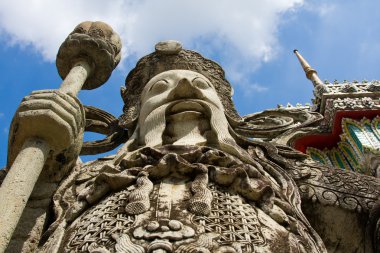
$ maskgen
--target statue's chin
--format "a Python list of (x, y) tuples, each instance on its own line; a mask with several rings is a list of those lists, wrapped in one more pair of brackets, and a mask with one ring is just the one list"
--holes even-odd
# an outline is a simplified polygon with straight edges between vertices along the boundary
[(203, 112), (196, 111), (190, 110), (176, 112), (166, 116), (166, 125), (165, 130), (163, 136), (163, 143), (170, 144), (182, 145), (186, 144), (191, 145), (204, 144), (208, 141), (205, 135), (205, 132), (210, 130), (210, 120), (206, 118)]

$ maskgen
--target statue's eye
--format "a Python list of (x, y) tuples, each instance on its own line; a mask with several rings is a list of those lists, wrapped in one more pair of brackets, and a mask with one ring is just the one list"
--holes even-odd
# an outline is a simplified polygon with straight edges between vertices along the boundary
[(201, 89), (206, 89), (210, 87), (210, 86), (207, 81), (202, 78), (198, 77), (194, 78), (192, 82), (193, 86), (198, 88)]
[(151, 91), (153, 91), (155, 93), (161, 93), (168, 89), (169, 83), (165, 80), (161, 80), (157, 81), (153, 86), (152, 84)]

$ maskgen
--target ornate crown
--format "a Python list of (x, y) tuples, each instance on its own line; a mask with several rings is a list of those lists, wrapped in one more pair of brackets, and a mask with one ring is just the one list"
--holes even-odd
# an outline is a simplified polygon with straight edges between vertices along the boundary
[(239, 121), (242, 120), (235, 108), (231, 97), (233, 92), (230, 84), (225, 78), (224, 72), (220, 65), (210, 60), (205, 58), (198, 53), (190, 50), (183, 49), (180, 43), (176, 41), (159, 42), (155, 47), (155, 52), (141, 58), (137, 63), (135, 68), (131, 70), (126, 79), (126, 87), (121, 89), (121, 94), (125, 104), (123, 110), (124, 114), (119, 118), (121, 127), (132, 127), (131, 124), (138, 116), (140, 104), (140, 97), (143, 89), (146, 84), (151, 78), (160, 73), (165, 71), (178, 69), (195, 71), (204, 75), (212, 82), (225, 109), (226, 115), (231, 119)]

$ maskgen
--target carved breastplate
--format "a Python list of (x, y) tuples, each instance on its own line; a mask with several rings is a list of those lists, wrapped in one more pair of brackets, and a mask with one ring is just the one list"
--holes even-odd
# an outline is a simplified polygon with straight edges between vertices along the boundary
[[(296, 252), (305, 253), (324, 252), (319, 249), (312, 231), (300, 212), (279, 187), (275, 180), (283, 180), (278, 173), (275, 179), (262, 170), (220, 151), (204, 147), (185, 148), (169, 146), (159, 150), (148, 148), (140, 151), (137, 155), (122, 162), (116, 168), (101, 162), (90, 164), (78, 171), (77, 175), (68, 181), (64, 195), (69, 207), (57, 221), (60, 227), (44, 246), (43, 252), (50, 252), (54, 248), (57, 252), (126, 253), (163, 253), (167, 252), (184, 253), (247, 253), (254, 252), (267, 253)], [(299, 203), (297, 196), (289, 196), (294, 199), (294, 203)]]
[(187, 204), (191, 194), (190, 183), (185, 180), (171, 178), (154, 185), (154, 189), (151, 195), (151, 207), (147, 212), (137, 215), (128, 215), (125, 211), (128, 195), (133, 188), (112, 194), (95, 206), (87, 211), (72, 224), (67, 231), (64, 252), (101, 252), (136, 253), (153, 252), (157, 253), (172, 252), (184, 253), (201, 252), (228, 252), (232, 253), (247, 252), (291, 252), (297, 248), (296, 242), (291, 240), (290, 233), (259, 209), (247, 203), (238, 194), (233, 194), (214, 185), (209, 185), (213, 198), (210, 216), (197, 216), (187, 210)]

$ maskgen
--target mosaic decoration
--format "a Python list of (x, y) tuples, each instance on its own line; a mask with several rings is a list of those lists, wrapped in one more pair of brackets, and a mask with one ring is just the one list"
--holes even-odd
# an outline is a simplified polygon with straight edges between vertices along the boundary
[(340, 136), (340, 140), (335, 148), (321, 150), (310, 147), (307, 148), (307, 152), (311, 157), (313, 159), (327, 165), (330, 165), (341, 168), (345, 170), (350, 170), (366, 174), (371, 174), (371, 170), (365, 166), (368, 154), (378, 153), (380, 149), (380, 127), (379, 125), (380, 117), (378, 116), (372, 120), (364, 118), (360, 121), (346, 118), (342, 119), (342, 130), (343, 132)]

